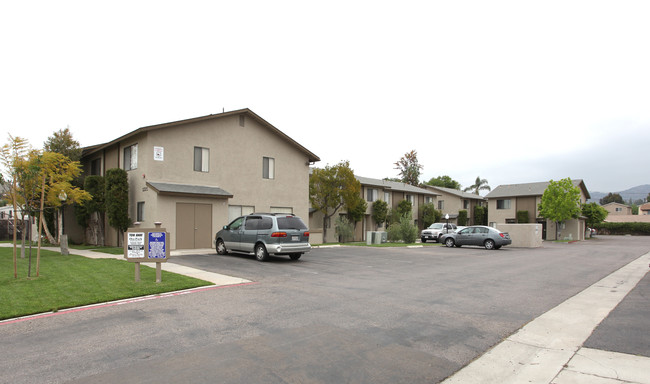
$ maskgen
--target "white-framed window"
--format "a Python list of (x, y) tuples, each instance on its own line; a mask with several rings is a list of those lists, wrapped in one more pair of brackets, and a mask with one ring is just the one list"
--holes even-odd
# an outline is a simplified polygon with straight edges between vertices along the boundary
[(124, 158), (123, 160), (124, 170), (130, 170), (137, 169), (138, 161), (137, 162), (138, 144), (134, 144), (124, 148)]
[(391, 200), (390, 202), (391, 198), (391, 193), (389, 192), (384, 192), (384, 200), (388, 205), (389, 207), (391, 202)]
[(254, 213), (256, 207), (252, 206), (236, 205), (229, 205), (228, 210), (229, 217), (228, 222), (230, 222), (241, 216), (248, 215)]
[(497, 202), (497, 209), (510, 209), (511, 207), (511, 200), (509, 199), (498, 199)]
[(270, 207), (270, 213), (281, 214), (293, 214), (293, 208), (291, 207)]
[(194, 147), (194, 171), (201, 172), (209, 172), (209, 148), (198, 147)]
[(470, 207), (470, 201), (468, 199), (464, 199), (463, 202), (463, 209), (469, 209)]
[(101, 158), (95, 158), (97, 159), (93, 159), (90, 164), (90, 174), (100, 176), (101, 174)]
[(408, 193), (405, 197), (405, 199), (411, 203), (412, 204), (414, 204), (414, 196), (409, 194)]
[(425, 198), (425, 202), (428, 204), (430, 204), (434, 202), (434, 198), (432, 196), (428, 196)]
[(263, 157), (263, 178), (266, 179), (274, 179), (275, 177), (275, 159), (270, 157)]
[(377, 200), (378, 198), (378, 190), (373, 188), (367, 188), (367, 193), (366, 200), (369, 202), (373, 202)]
[(438, 200), (438, 210), (443, 210), (444, 208), (444, 200)]

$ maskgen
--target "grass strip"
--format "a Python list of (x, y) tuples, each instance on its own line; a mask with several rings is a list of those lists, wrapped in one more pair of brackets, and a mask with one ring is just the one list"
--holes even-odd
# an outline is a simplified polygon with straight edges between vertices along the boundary
[(57, 252), (41, 250), (40, 276), (36, 278), (36, 249), (32, 253), (31, 277), (28, 277), (28, 255), (22, 260), (18, 254), (18, 278), (14, 278), (12, 248), (0, 247), (0, 320), (68, 308), (123, 299), (162, 293), (210, 285), (213, 283), (162, 270), (162, 282), (155, 283), (155, 265), (149, 266), (141, 263), (141, 281), (136, 283), (133, 263), (115, 259), (91, 259), (75, 255), (64, 256)]

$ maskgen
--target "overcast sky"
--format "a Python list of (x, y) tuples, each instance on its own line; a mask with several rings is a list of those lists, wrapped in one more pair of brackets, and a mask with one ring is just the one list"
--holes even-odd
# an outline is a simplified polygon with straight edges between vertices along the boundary
[(423, 167), (422, 182), (444, 174), (469, 187), (479, 175), (492, 185), (583, 178), (589, 191), (615, 192), (650, 182), (650, 2), (644, 1), (330, 1), (80, 1), (4, 1), (0, 25), (2, 56), (0, 63), (0, 143), (6, 143), (9, 134), (26, 138), (38, 149), (52, 132), (68, 127), (82, 146), (104, 143), (141, 127), (248, 107), (321, 158), (320, 167), (347, 159), (357, 175), (374, 178), (397, 177), (394, 163), (413, 149)]

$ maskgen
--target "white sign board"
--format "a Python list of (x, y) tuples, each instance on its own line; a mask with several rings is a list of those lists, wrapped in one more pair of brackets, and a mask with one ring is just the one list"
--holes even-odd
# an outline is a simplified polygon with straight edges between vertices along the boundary
[(145, 258), (145, 232), (128, 232), (127, 243), (127, 258)]

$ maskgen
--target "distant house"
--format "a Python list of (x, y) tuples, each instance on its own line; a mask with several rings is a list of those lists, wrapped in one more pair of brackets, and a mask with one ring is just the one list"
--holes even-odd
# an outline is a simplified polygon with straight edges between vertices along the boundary
[(623, 204), (615, 202), (611, 202), (602, 206), (604, 208), (609, 212), (608, 216), (619, 215), (632, 215), (632, 209), (630, 206)]
[(639, 207), (638, 215), (650, 215), (650, 203), (645, 203)]
[[(254, 212), (292, 213), (307, 219), (309, 212), (309, 166), (321, 159), (249, 109), (239, 110), (139, 128), (107, 143), (84, 148), (81, 161), (84, 175), (104, 175), (109, 168), (121, 168), (127, 171), (129, 188), (129, 214), (132, 220), (141, 223), (141, 228), (154, 227), (154, 222), (161, 222), (170, 234), (170, 248), (176, 249), (211, 248), (216, 231), (237, 217)], [(66, 221), (66, 231), (74, 242), (83, 242), (85, 236), (83, 228), (74, 228)], [(115, 229), (105, 224), (105, 237), (107, 245), (118, 245), (122, 243)]]
[[(496, 188), (486, 195), (488, 202), (488, 221), (491, 226), (501, 223), (510, 224), (517, 223), (517, 211), (527, 211), (530, 223), (541, 223), (543, 227), (542, 238), (546, 240), (556, 240), (556, 224), (539, 216), (538, 206), (541, 202), (541, 198), (550, 182), (537, 182), (532, 183), (501, 185)], [(583, 240), (586, 228), (585, 218), (569, 220), (561, 224), (560, 239), (569, 238), (576, 240)], [(584, 203), (591, 197), (582, 179), (571, 180), (574, 185), (580, 189), (580, 204)]]
[(458, 214), (462, 210), (467, 211), (468, 222), (467, 225), (473, 225), (475, 224), (473, 215), (475, 206), (483, 206), (487, 205), (487, 199), (479, 195), (473, 194), (450, 188), (441, 187), (426, 185), (422, 185), (421, 187), (438, 194), (436, 205), (436, 209), (441, 210), (443, 218), (448, 214), (451, 222), (457, 223)]

